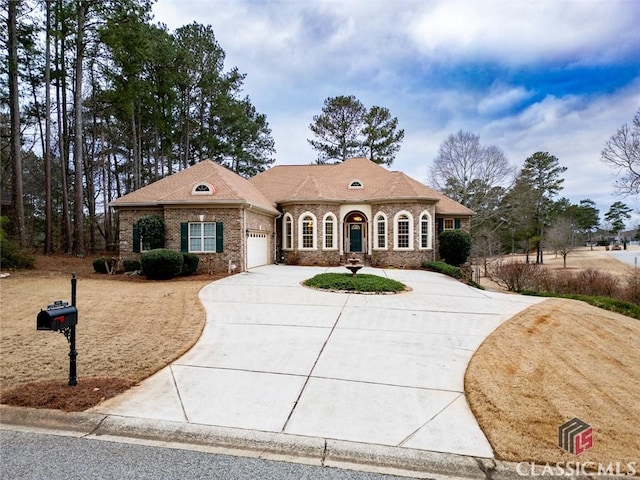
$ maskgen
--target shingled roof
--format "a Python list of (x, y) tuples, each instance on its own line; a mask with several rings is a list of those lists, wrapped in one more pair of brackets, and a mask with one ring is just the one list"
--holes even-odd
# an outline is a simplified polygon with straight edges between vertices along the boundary
[[(401, 172), (389, 170), (365, 158), (352, 158), (341, 163), (328, 165), (283, 165), (275, 166), (253, 177), (249, 181), (271, 201), (277, 203), (314, 202), (361, 202), (370, 203), (375, 201), (402, 200), (431, 200), (436, 202), (436, 214), (472, 216), (474, 212)], [(358, 182), (362, 187), (350, 187), (353, 182)]]
[[(178, 204), (215, 204), (219, 205), (232, 204), (247, 204), (257, 207), (274, 214), (278, 213), (275, 204), (267, 198), (250, 182), (224, 167), (210, 160), (205, 160), (186, 169), (173, 174), (142, 188), (116, 199), (110, 205), (114, 207), (167, 205)], [(199, 195), (193, 193), (194, 187), (203, 183), (213, 186), (213, 195)]]

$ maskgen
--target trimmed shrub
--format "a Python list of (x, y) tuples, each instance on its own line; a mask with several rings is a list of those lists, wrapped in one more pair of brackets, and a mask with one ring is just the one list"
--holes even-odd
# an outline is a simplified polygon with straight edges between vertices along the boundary
[(136, 229), (137, 229), (142, 240), (144, 250), (162, 249), (165, 245), (165, 224), (163, 219), (159, 216), (155, 214), (151, 214), (140, 218), (135, 224)]
[(200, 259), (198, 255), (191, 253), (186, 253), (186, 252), (182, 254), (183, 256), (183, 262), (182, 275), (188, 276), (193, 274), (197, 272), (198, 267)]
[(182, 271), (184, 261), (182, 253), (167, 249), (155, 249), (142, 254), (141, 259), (141, 265), (143, 273), (150, 279), (156, 279), (161, 280), (173, 278), (174, 276), (179, 275)]
[(459, 229), (453, 230), (446, 230), (441, 233), (438, 238), (439, 242), (439, 255), (448, 264), (458, 267), (462, 265), (466, 262), (471, 250), (471, 245), (472, 241), (470, 235), (467, 231)]
[(444, 262), (425, 261), (422, 263), (422, 267), (429, 270), (444, 274), (457, 279), (461, 279), (463, 276), (463, 272), (459, 267), (455, 267), (451, 265)]
[(123, 268), (124, 272), (131, 272), (141, 270), (141, 264), (139, 261), (135, 260), (124, 260), (123, 263)]
[(105, 274), (109, 273), (109, 271), (113, 269), (113, 258), (99, 257), (93, 260), (93, 265), (94, 271), (98, 273)]

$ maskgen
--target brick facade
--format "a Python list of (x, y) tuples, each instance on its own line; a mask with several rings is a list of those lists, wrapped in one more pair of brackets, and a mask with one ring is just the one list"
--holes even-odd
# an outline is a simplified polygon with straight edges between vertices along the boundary
[[(407, 202), (405, 203), (375, 203), (368, 206), (365, 213), (362, 205), (353, 205), (353, 210), (366, 214), (366, 261), (373, 266), (391, 266), (401, 268), (410, 268), (419, 267), (425, 259), (429, 261), (437, 259), (437, 242), (435, 202)], [(346, 225), (344, 220), (345, 212), (352, 211), (348, 205), (330, 204), (304, 204), (282, 205), (283, 215), (277, 222), (276, 241), (279, 262), (304, 265), (325, 265), (330, 266), (343, 264), (348, 256), (345, 232)], [(411, 250), (394, 248), (396, 230), (395, 217), (400, 212), (407, 212), (413, 219)], [(300, 248), (300, 217), (308, 212), (314, 215), (317, 224), (314, 230), (316, 248), (311, 249)], [(324, 249), (323, 220), (328, 212), (336, 216), (337, 243), (333, 249)], [(380, 212), (386, 216), (385, 248), (376, 248), (376, 240), (374, 236), (376, 232), (375, 220)], [(283, 223), (286, 214), (291, 214), (293, 230), (293, 244), (291, 249), (283, 249)], [(421, 248), (420, 219), (423, 212), (427, 212), (431, 221), (429, 227), (429, 248)], [(469, 228), (469, 220), (465, 218), (462, 222), (463, 227)]]
[(181, 251), (181, 224), (187, 222), (223, 222), (223, 251), (216, 253), (205, 253), (197, 254), (201, 257), (200, 269), (215, 272), (227, 271), (230, 264), (236, 265), (236, 271), (245, 271), (247, 231), (263, 232), (267, 233), (269, 253), (273, 251), (273, 216), (261, 213), (255, 210), (242, 208), (218, 208), (205, 206), (196, 208), (184, 206), (179, 207), (167, 206), (163, 209), (129, 209), (121, 208), (118, 213), (119, 217), (120, 259), (139, 259), (141, 254), (133, 252), (133, 226), (137, 220), (144, 216), (156, 214), (163, 218), (165, 225), (165, 247), (172, 250)]

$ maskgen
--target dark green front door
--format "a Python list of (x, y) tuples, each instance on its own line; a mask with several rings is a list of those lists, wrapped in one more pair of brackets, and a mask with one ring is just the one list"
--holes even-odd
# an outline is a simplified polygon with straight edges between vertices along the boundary
[(362, 252), (362, 237), (363, 239), (362, 230), (362, 225), (358, 224), (349, 224), (350, 252)]

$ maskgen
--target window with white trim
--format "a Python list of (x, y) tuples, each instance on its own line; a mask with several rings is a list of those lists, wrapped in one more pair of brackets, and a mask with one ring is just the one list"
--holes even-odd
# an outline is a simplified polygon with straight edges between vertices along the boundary
[(443, 230), (451, 230), (455, 229), (455, 223), (454, 219), (450, 218), (445, 218), (443, 221)]
[(364, 188), (363, 184), (361, 181), (357, 180), (352, 180), (354, 181), (351, 181), (348, 188), (351, 189), (360, 189)]
[(386, 233), (387, 235), (387, 221), (385, 213), (378, 213), (374, 220), (374, 248), (379, 249), (387, 249)]
[(337, 248), (337, 221), (336, 216), (332, 213), (327, 213), (324, 217), (323, 223), (324, 227), (323, 248), (326, 250), (332, 250)]
[(192, 191), (192, 195), (213, 195), (214, 191), (214, 187), (210, 184), (206, 182), (201, 182), (193, 186)]
[(293, 249), (293, 220), (292, 215), (288, 213), (284, 215), (283, 230), (283, 249), (288, 250)]
[(431, 249), (432, 247), (431, 228), (432, 230), (431, 221), (431, 217), (430, 213), (425, 211), (420, 216), (420, 249)]
[(317, 249), (316, 231), (317, 219), (312, 213), (306, 212), (300, 216), (299, 223), (299, 248), (308, 250)]
[(409, 250), (413, 249), (413, 218), (409, 212), (403, 211), (397, 213), (394, 218), (394, 249), (403, 250)]
[(200, 253), (216, 252), (216, 222), (203, 222), (201, 223), (189, 223), (189, 252)]

